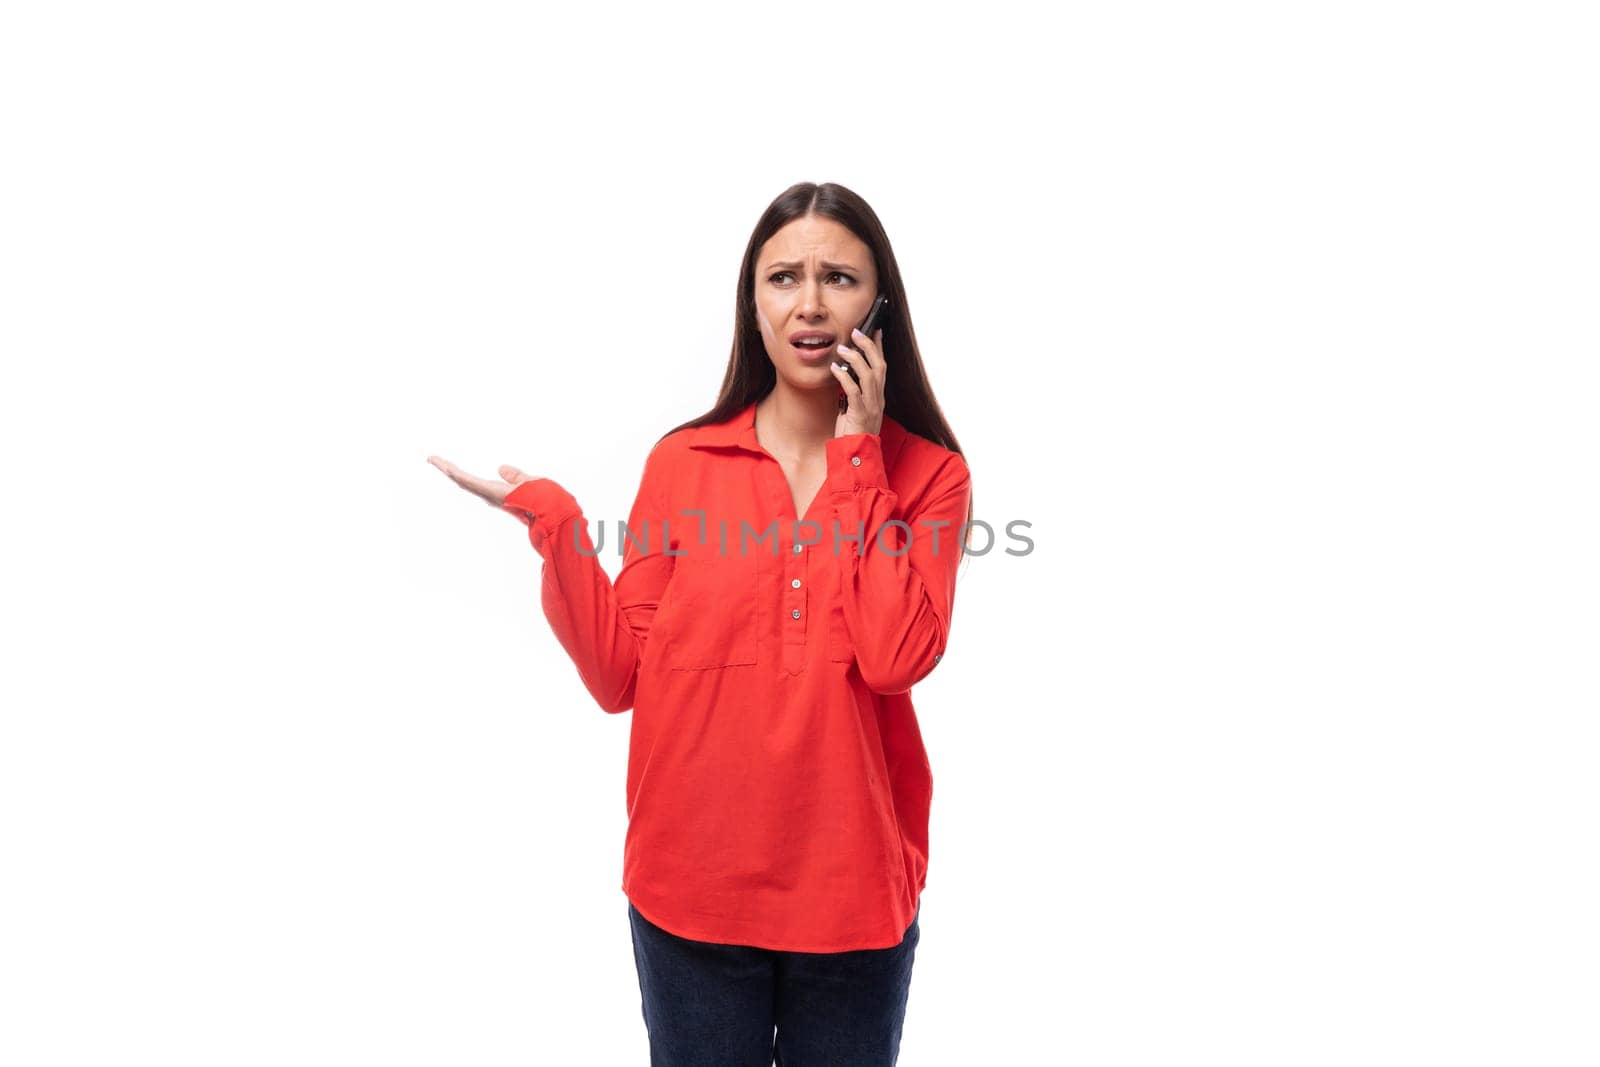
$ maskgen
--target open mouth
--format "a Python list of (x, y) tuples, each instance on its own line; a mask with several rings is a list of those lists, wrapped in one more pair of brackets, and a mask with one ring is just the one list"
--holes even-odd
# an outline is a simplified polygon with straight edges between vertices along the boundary
[(804, 337), (791, 342), (791, 346), (805, 359), (818, 359), (832, 352), (836, 343), (835, 339), (829, 335), (821, 337)]

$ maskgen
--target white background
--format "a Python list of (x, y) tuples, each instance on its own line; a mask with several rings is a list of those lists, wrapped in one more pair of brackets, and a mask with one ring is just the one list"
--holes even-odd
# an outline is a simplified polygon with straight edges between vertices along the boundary
[(1596, 38), (1574, 4), (1106, 4), (1056, 10), (992, 3), (961, 11), (817, 5), (536, 9), (531, 5), (318, 3), (9, 4), (0, 24), (0, 337), (4, 358), (4, 723), (0, 743), (0, 1059), (9, 1064), (644, 1064), (648, 1054), (620, 879), (628, 718), (594, 706), (538, 610), (538, 560), (518, 522), (462, 493), (424, 460), (435, 452), (483, 475), (505, 461), (563, 482), (592, 516), (625, 516), (650, 444), (712, 403), (728, 353), (739, 254), (760, 210), (794, 180), (841, 181), (875, 205), (898, 251), (929, 375), (973, 471), (978, 518), (1032, 522), (1033, 554), (974, 558), (963, 568), (948, 656), (915, 696), (936, 779), (929, 876), (902, 1065), (1594, 1064), (1597, 1058), (1597, 620)]

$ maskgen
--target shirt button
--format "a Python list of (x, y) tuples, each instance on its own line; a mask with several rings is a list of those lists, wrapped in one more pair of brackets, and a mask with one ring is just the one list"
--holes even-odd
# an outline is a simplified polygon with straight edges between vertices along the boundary
[(793, 609), (791, 613), (793, 619), (798, 619), (801, 617), (801, 613), (800, 609)]
[(861, 466), (861, 459), (857, 456), (851, 456), (851, 464), (854, 466)]
[(942, 657), (942, 653), (940, 653), (935, 655), (934, 660), (935, 665), (940, 661)]
[(793, 545), (793, 553), (798, 554), (802, 552), (802, 545), (798, 543)]
[(794, 588), (800, 588), (802, 584), (801, 580), (799, 578), (795, 578), (791, 580), (791, 586)]

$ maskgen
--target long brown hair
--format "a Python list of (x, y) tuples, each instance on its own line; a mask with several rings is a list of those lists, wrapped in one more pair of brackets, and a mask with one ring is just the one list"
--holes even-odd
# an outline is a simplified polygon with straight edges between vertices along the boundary
[[(756, 261), (761, 248), (781, 228), (801, 216), (816, 215), (836, 220), (868, 246), (873, 257), (880, 291), (890, 297), (882, 325), (884, 350), (888, 365), (885, 382), (885, 413), (910, 431), (965, 457), (937, 402), (922, 363), (903, 281), (887, 234), (872, 207), (859, 195), (840, 184), (802, 182), (791, 186), (772, 201), (759, 218), (745, 248), (736, 295), (734, 339), (719, 394), (711, 410), (668, 431), (663, 437), (684, 429), (725, 421), (766, 395), (776, 384), (776, 369), (767, 355), (756, 318), (754, 297)], [(970, 540), (973, 507), (969, 499), (967, 536)]]

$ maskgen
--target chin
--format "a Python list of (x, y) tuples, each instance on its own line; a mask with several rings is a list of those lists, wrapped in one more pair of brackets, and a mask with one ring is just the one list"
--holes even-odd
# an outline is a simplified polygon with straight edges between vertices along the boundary
[(789, 377), (790, 384), (797, 389), (808, 392), (837, 392), (840, 387), (836, 379), (825, 365), (819, 371), (815, 368), (801, 368)]
[(839, 389), (839, 384), (828, 365), (826, 360), (817, 365), (811, 366), (803, 364), (774, 364), (778, 376), (794, 389), (806, 391), (815, 391), (823, 389)]

